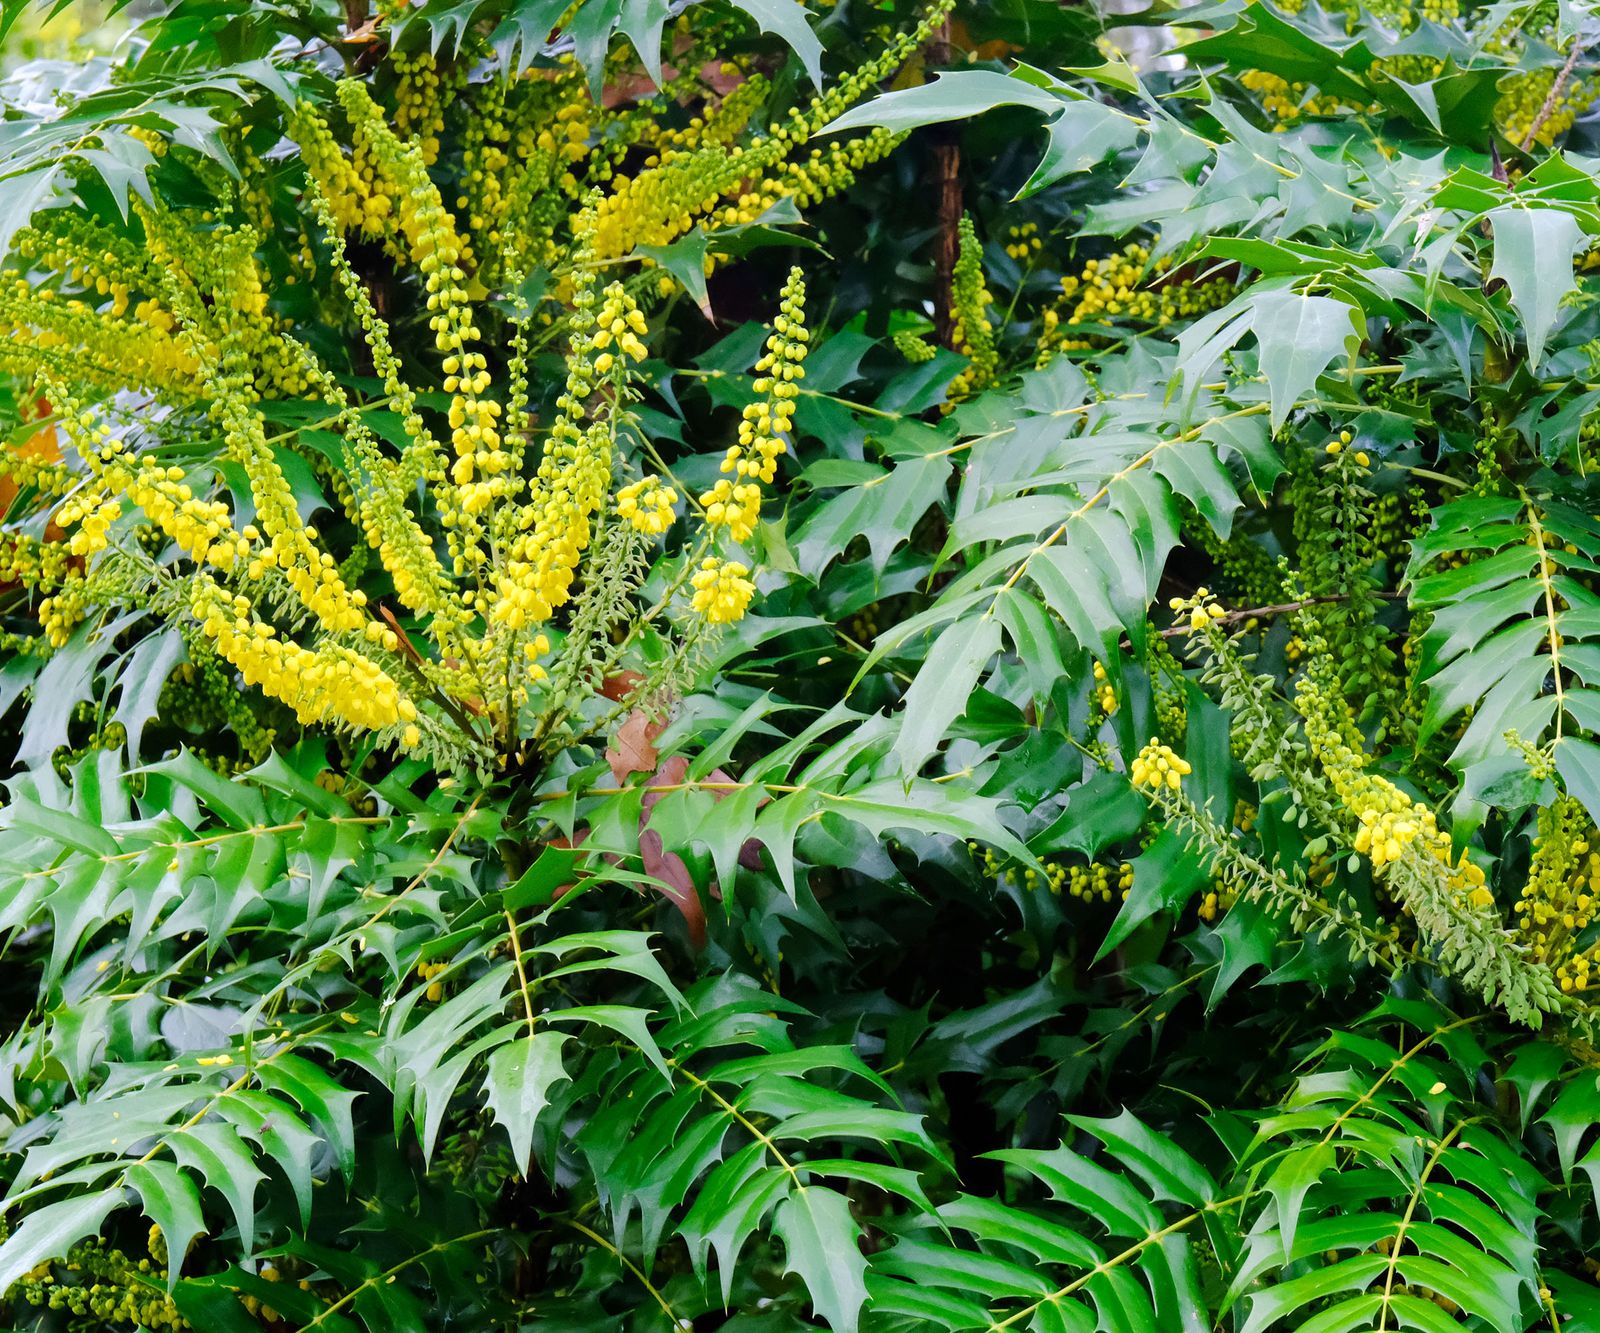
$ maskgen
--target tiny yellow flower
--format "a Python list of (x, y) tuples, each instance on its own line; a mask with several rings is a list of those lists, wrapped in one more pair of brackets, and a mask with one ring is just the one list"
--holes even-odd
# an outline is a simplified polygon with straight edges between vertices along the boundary
[(1130, 767), (1133, 786), (1158, 789), (1164, 786), (1174, 791), (1180, 790), (1182, 777), (1192, 772), (1191, 765), (1173, 750), (1156, 739), (1152, 739), (1143, 749)]
[(756, 589), (747, 577), (749, 569), (741, 563), (708, 557), (690, 580), (694, 589), (692, 608), (712, 624), (732, 623), (744, 615)]

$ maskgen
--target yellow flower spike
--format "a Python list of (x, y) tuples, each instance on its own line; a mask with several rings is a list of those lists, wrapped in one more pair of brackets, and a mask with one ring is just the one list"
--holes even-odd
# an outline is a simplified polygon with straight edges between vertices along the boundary
[(762, 395), (744, 409), (737, 444), (728, 448), (720, 470), (745, 480), (735, 482), (725, 475), (699, 497), (708, 528), (726, 527), (736, 542), (748, 541), (759, 518), (761, 499), (760, 483), (771, 484), (776, 476), (777, 459), (786, 452), (798, 389), (796, 382), (802, 379), (809, 335), (803, 324), (805, 291), (802, 270), (793, 267), (780, 295), (779, 313), (773, 321), (763, 356), (756, 363), (755, 393)]
[(253, 620), (250, 602), (240, 595), (230, 599), (207, 576), (200, 576), (195, 582), (191, 612), (220, 655), (238, 670), (246, 682), (293, 708), (302, 724), (323, 723), (341, 724), (360, 730), (377, 730), (416, 722), (416, 708), (380, 666), (350, 649), (327, 642), (312, 650), (279, 637), (271, 625)]

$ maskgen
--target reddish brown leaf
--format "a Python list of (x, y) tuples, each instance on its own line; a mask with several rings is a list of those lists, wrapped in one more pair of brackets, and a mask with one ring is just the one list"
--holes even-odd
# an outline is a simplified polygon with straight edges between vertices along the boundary
[(706, 946), (706, 920), (702, 902), (684, 861), (675, 853), (665, 851), (661, 835), (641, 825), (640, 836), (640, 852), (644, 872), (668, 886), (659, 890), (682, 913), (692, 947), (698, 952)]
[(600, 692), (606, 699), (619, 704), (635, 691), (646, 680), (642, 673), (632, 670), (623, 670), (606, 676), (602, 682)]

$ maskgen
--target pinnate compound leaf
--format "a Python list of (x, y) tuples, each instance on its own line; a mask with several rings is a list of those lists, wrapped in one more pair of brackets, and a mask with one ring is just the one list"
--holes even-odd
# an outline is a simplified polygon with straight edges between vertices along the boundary
[(864, 1278), (867, 1263), (859, 1248), (860, 1228), (851, 1213), (847, 1197), (821, 1185), (798, 1188), (780, 1203), (773, 1227), (785, 1246), (787, 1272), (798, 1274), (805, 1284), (817, 1313), (835, 1333), (855, 1333), (867, 1294)]

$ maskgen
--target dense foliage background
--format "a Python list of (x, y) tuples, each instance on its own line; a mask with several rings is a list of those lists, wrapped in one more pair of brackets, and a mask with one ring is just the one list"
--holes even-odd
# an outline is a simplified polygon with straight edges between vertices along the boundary
[(1600, 162), (1594, 151), (1600, 30), (1585, 3), (1215, 3), (1122, 16), (1086, 4), (625, 0), (6, 4), (0, 20), (0, 703), (6, 798), (0, 810), (0, 1321), (13, 1328), (1032, 1331), (1600, 1330), (1600, 1057), (1590, 979), (1600, 960)]

